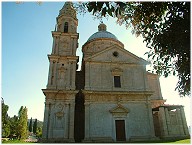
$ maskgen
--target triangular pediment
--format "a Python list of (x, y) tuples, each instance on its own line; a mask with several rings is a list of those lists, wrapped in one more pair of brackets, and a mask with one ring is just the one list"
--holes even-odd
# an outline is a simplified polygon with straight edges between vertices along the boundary
[(109, 111), (111, 112), (109, 113), (128, 113), (129, 112), (128, 109), (123, 106), (119, 104), (117, 106)]
[(85, 61), (102, 62), (110, 62), (123, 63), (140, 64), (146, 64), (146, 65), (150, 63), (145, 60), (135, 55), (121, 47), (117, 45), (112, 45), (114, 46), (111, 46), (91, 56), (84, 59)]

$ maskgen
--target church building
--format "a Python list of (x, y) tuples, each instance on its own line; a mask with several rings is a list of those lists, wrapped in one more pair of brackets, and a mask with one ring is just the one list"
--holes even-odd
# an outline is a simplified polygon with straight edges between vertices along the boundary
[(45, 103), (44, 118), (42, 142), (123, 142), (161, 139), (168, 138), (189, 138), (189, 133), (184, 112), (183, 106), (179, 105), (166, 105), (161, 93), (161, 89), (158, 75), (147, 72), (145, 67), (150, 63), (145, 60), (135, 55), (124, 48), (124, 44), (112, 33), (107, 31), (107, 26), (101, 22), (98, 27), (98, 31), (89, 37), (82, 47), (83, 56), (81, 70), (77, 72), (79, 57), (75, 55), (78, 47), (79, 32), (77, 34), (78, 21), (75, 10), (71, 2), (65, 2), (64, 6), (59, 12), (56, 27), (52, 34), (53, 40), (52, 51), (48, 58), (50, 63), (49, 68), (48, 82), (46, 89), (42, 89), (45, 96)]

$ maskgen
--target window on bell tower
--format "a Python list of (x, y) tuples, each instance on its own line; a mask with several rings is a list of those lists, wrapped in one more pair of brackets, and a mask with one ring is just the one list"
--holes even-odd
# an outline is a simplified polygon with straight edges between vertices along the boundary
[(68, 33), (68, 22), (65, 22), (64, 27), (64, 33)]

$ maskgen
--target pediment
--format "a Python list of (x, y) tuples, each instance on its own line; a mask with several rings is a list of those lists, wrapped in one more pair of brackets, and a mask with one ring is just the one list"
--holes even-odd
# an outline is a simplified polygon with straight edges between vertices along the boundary
[(85, 61), (100, 62), (110, 62), (123, 63), (140, 64), (148, 64), (150, 63), (145, 60), (135, 55), (123, 48), (117, 45), (112, 45), (114, 46), (111, 46), (91, 56), (84, 59)]
[(128, 109), (123, 106), (119, 104), (116, 106), (116, 107), (111, 109), (110, 112), (110, 113), (114, 114), (115, 113), (126, 113), (127, 114), (129, 112)]

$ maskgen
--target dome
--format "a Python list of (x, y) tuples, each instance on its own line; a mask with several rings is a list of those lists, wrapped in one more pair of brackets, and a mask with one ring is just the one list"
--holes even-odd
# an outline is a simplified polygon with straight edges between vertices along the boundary
[(102, 23), (98, 26), (98, 32), (97, 32), (90, 36), (88, 40), (87, 41), (87, 42), (94, 39), (101, 38), (109, 38), (113, 39), (118, 40), (116, 36), (113, 34), (107, 31), (106, 30), (106, 25)]

